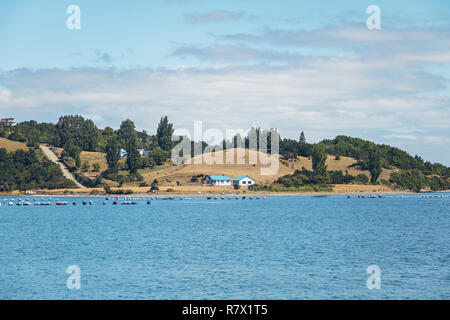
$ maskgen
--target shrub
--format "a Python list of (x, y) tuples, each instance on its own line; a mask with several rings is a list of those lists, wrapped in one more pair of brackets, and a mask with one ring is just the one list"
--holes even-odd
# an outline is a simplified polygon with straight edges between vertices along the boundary
[(109, 192), (107, 193), (114, 195), (126, 195), (133, 194), (133, 191), (129, 189), (124, 189), (126, 190), (120, 189), (115, 190), (109, 189)]
[(355, 183), (356, 182), (360, 184), (367, 184), (369, 182), (369, 178), (364, 174), (358, 174), (355, 179)]
[(153, 182), (152, 182), (150, 191), (157, 190), (159, 190), (158, 184), (158, 180), (156, 179), (155, 178)]
[(196, 182), (201, 178), (205, 177), (204, 174), (197, 174), (199, 175), (195, 175), (191, 177), (190, 181), (194, 183)]
[(88, 172), (90, 168), (89, 164), (86, 160), (85, 163), (84, 161), (81, 167), (81, 171), (84, 172)]

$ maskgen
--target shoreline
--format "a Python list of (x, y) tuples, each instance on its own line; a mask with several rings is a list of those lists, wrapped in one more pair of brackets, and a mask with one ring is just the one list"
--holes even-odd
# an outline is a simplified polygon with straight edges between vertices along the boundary
[(144, 198), (161, 197), (193, 197), (197, 198), (204, 197), (212, 197), (235, 196), (243, 197), (244, 196), (255, 196), (278, 197), (300, 197), (315, 196), (319, 197), (334, 196), (346, 196), (369, 195), (418, 195), (435, 194), (450, 193), (450, 189), (445, 191), (425, 192), (395, 191), (371, 192), (272, 192), (263, 192), (229, 193), (204, 193), (200, 194), (196, 193), (184, 193), (160, 192), (152, 194), (146, 193), (142, 193), (122, 194), (118, 195), (114, 194), (97, 194), (75, 193), (70, 194), (58, 193), (42, 193), (30, 194), (16, 193), (0, 194), (1, 197), (24, 197), (28, 198), (45, 197), (68, 197), (66, 198), (85, 197), (91, 198), (106, 197), (113, 198), (117, 197), (121, 198), (140, 197)]

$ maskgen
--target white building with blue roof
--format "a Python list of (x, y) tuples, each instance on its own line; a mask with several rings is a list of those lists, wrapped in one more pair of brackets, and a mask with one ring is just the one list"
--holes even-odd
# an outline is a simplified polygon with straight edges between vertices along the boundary
[(232, 186), (232, 182), (231, 177), (223, 175), (221, 176), (208, 176), (206, 179), (206, 184), (209, 186)]
[(247, 187), (255, 184), (255, 180), (252, 178), (248, 176), (240, 176), (233, 179), (233, 184), (234, 186)]

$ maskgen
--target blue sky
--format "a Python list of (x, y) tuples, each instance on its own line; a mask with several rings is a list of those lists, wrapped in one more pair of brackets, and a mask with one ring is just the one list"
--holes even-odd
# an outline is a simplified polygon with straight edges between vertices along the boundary
[[(153, 132), (161, 114), (168, 114), (175, 126), (192, 130), (194, 120), (203, 120), (205, 127), (224, 129), (247, 128), (251, 125), (278, 128), (283, 136), (297, 138), (301, 130), (305, 131), (308, 139), (313, 142), (340, 134), (356, 136), (401, 147), (428, 160), (450, 164), (450, 89), (450, 2), (444, 1), (288, 1), (241, 0), (237, 1), (191, 0), (125, 1), (82, 0), (72, 1), (32, 0), (15, 1), (1, 0), (0, 5), (0, 116), (14, 116), (19, 120), (35, 119), (41, 121), (55, 122), (60, 114), (77, 113), (93, 118), (100, 127), (109, 126), (117, 127), (125, 116), (134, 119), (138, 128)], [(373, 3), (381, 8), (382, 30), (369, 31), (366, 27), (366, 8)], [(66, 8), (73, 3), (81, 8), (81, 30), (68, 30)]]

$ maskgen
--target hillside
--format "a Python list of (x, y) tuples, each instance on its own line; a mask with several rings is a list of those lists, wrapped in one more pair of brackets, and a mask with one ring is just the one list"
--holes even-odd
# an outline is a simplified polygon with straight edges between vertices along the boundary
[[(441, 191), (450, 188), (450, 168), (438, 163), (432, 163), (393, 146), (376, 144), (370, 141), (348, 136), (340, 136), (315, 143), (308, 142), (302, 131), (299, 140), (288, 139), (279, 137), (280, 162), (273, 175), (263, 175), (261, 170), (270, 165), (249, 164), (249, 158), (260, 158), (261, 153), (249, 149), (251, 137), (260, 135), (264, 130), (253, 127), (246, 137), (234, 136), (233, 141), (240, 141), (247, 149), (235, 149), (206, 154), (196, 157), (192, 164), (175, 165), (171, 164), (170, 155), (173, 145), (172, 141), (173, 125), (166, 117), (162, 117), (155, 134), (137, 131), (133, 122), (129, 119), (122, 121), (119, 129), (115, 130), (109, 127), (102, 129), (97, 128), (93, 121), (78, 115), (66, 115), (60, 117), (57, 124), (28, 121), (13, 126), (1, 125), (0, 131), (0, 145), (9, 151), (22, 150), (39, 150), (39, 145), (47, 144), (79, 183), (88, 188), (118, 187), (125, 188), (149, 188), (156, 179), (160, 188), (184, 189), (194, 191), (202, 186), (207, 175), (226, 175), (232, 177), (247, 175), (255, 179), (258, 186), (253, 188), (261, 190), (278, 189), (283, 191), (298, 190), (330, 190), (330, 186), (345, 184), (347, 189), (357, 185), (368, 185), (373, 189), (386, 188), (418, 191), (423, 190)], [(243, 152), (243, 159), (227, 161), (228, 155)], [(203, 141), (194, 142), (190, 144), (204, 149), (209, 145)], [(214, 158), (222, 158), (221, 165), (210, 160)], [(127, 157), (121, 157), (126, 150), (130, 150)], [(201, 157), (200, 164), (194, 164)], [(138, 154), (147, 154), (143, 158)]]
[(18, 150), (28, 150), (28, 148), (25, 143), (20, 142), (16, 141), (9, 140), (4, 138), (0, 138), (0, 149), (3, 148), (7, 150), (9, 152), (14, 152)]
[(30, 149), (24, 150), (24, 146), (17, 144), (9, 144), (2, 140), (4, 146), (8, 146), (10, 151), (5, 148), (0, 148), (0, 192), (11, 192), (17, 190), (23, 191), (49, 189), (68, 188), (75, 188), (78, 186), (72, 181), (66, 179), (58, 165), (46, 159), (40, 151), (35, 149)]
[[(166, 165), (155, 169), (141, 170), (140, 172), (143, 176), (145, 181), (150, 184), (156, 178), (161, 186), (177, 186), (177, 181), (183, 186), (189, 186), (200, 185), (200, 182), (194, 183), (190, 181), (192, 177), (200, 174), (207, 175), (226, 175), (233, 178), (242, 175), (248, 175), (255, 179), (257, 184), (271, 184), (280, 177), (285, 175), (292, 174), (297, 170), (301, 170), (303, 166), (308, 170), (312, 170), (312, 161), (308, 158), (299, 156), (296, 160), (292, 160), (286, 161), (280, 158), (278, 174), (267, 176), (261, 175), (261, 169), (266, 166), (249, 164), (248, 160), (251, 152), (255, 156), (259, 156), (260, 152), (245, 150), (245, 154), (246, 164), (217, 164), (213, 165), (205, 164), (206, 161), (211, 161), (212, 157), (222, 157), (224, 163), (227, 156), (234, 153), (236, 162), (237, 149), (229, 149), (231, 150), (217, 152), (217, 154), (208, 153), (203, 155), (203, 164)], [(334, 160), (334, 157), (329, 156), (326, 163), (329, 170), (338, 170), (347, 171), (354, 176), (362, 173), (370, 177), (369, 171), (365, 170), (363, 171), (350, 166), (358, 161), (348, 157), (343, 157), (339, 160)], [(389, 175), (394, 170), (389, 170), (383, 169), (381, 179), (389, 179)]]
[[(248, 175), (254, 178), (257, 184), (270, 185), (279, 178), (286, 175), (292, 174), (297, 170), (301, 170), (303, 167), (308, 170), (312, 170), (312, 160), (306, 157), (299, 157), (295, 160), (292, 159), (288, 161), (280, 159), (279, 164), (279, 170), (276, 175), (268, 176), (261, 175), (261, 169), (265, 166), (249, 164), (249, 156), (255, 157), (260, 157), (260, 152), (241, 149), (240, 151), (245, 153), (245, 164), (219, 164), (211, 165), (204, 163), (211, 161), (212, 157), (222, 157), (224, 163), (227, 156), (234, 153), (234, 159), (237, 163), (237, 148), (212, 154), (208, 153), (202, 155), (204, 164), (193, 164), (173, 165), (169, 163), (150, 169), (138, 170), (143, 177), (145, 182), (149, 185), (156, 179), (158, 180), (160, 189), (164, 191), (171, 187), (175, 192), (186, 193), (219, 193), (233, 188), (213, 187), (207, 187), (203, 185), (200, 178), (195, 182), (191, 182), (192, 176), (205, 175), (227, 175), (233, 178), (242, 175)], [(82, 175), (94, 179), (100, 176), (103, 171), (107, 169), (107, 166), (104, 153), (96, 152), (87, 152), (83, 151), (81, 154), (81, 160), (88, 163), (91, 169)], [(329, 156), (326, 162), (330, 171), (340, 170), (347, 171), (353, 175), (363, 174), (370, 178), (369, 171), (351, 167), (358, 161), (349, 157), (343, 157), (339, 160), (335, 160), (335, 156)], [(388, 186), (359, 185), (339, 185), (333, 186), (333, 190), (339, 192), (386, 192), (391, 190)], [(144, 193), (148, 191), (149, 187), (138, 187), (140, 183), (136, 182), (134, 183), (126, 183), (121, 187), (124, 189), (130, 189), (137, 193)], [(381, 179), (388, 180), (390, 175), (394, 170), (383, 169)], [(92, 171), (93, 163), (99, 163), (101, 168), (99, 172)], [(111, 183), (111, 181), (102, 180), (102, 181), (116, 188), (118, 183)], [(85, 190), (78, 190), (75, 192), (91, 192), (96, 189), (89, 188)], [(53, 148), (57, 155), (62, 152), (62, 148)]]
[[(100, 175), (104, 171), (108, 169), (107, 163), (106, 162), (105, 153), (100, 152), (82, 151), (80, 155), (81, 162), (87, 164), (89, 169), (86, 172), (82, 172), (84, 176), (94, 179)], [(59, 148), (53, 147), (52, 150), (57, 157), (60, 157), (62, 152), (63, 152), (63, 148)], [(94, 171), (94, 163), (98, 163), (100, 167), (99, 171)]]

